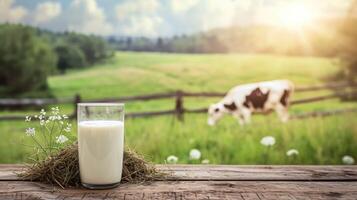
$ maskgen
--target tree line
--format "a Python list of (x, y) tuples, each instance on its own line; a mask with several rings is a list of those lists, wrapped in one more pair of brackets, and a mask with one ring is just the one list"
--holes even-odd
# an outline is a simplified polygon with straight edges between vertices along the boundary
[(185, 53), (266, 53), (284, 55), (330, 56), (335, 56), (338, 51), (338, 43), (336, 39), (341, 37), (341, 27), (344, 23), (344, 19), (329, 19), (316, 22), (317, 26), (325, 32), (317, 32), (314, 27), (304, 27), (303, 34), (299, 31), (283, 27), (255, 24), (243, 26), (236, 26), (214, 29), (209, 31), (197, 33), (189, 35), (184, 34), (167, 37), (150, 38), (146, 37), (110, 37), (106, 40), (117, 50), (132, 51), (147, 51), (162, 52)]
[(184, 53), (225, 53), (229, 51), (225, 44), (222, 43), (216, 35), (210, 35), (202, 33), (201, 34), (189, 35), (183, 35), (164, 38), (164, 37), (153, 38), (141, 37), (109, 37), (108, 42), (112, 45), (114, 49), (124, 51), (144, 51), (161, 52)]
[(83, 68), (88, 67), (107, 58), (112, 56), (114, 52), (103, 38), (91, 35), (87, 35), (70, 32), (59, 33), (55, 33), (48, 31), (23, 25), (5, 24), (0, 24), (0, 96), (15, 96), (30, 91), (43, 91), (48, 88), (47, 81), (47, 76), (54, 74), (65, 73), (67, 69)]

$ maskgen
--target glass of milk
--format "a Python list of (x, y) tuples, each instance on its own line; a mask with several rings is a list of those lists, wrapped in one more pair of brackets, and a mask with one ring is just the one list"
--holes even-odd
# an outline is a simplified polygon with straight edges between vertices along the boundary
[(121, 180), (123, 163), (124, 141), (124, 104), (114, 103), (79, 103), (77, 112), (78, 128), (78, 141), (79, 163), (81, 183), (85, 187), (91, 189), (103, 189), (112, 188), (118, 186)]

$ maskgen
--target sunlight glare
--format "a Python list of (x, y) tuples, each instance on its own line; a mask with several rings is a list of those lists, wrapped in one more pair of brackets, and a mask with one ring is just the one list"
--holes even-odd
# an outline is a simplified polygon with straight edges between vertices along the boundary
[(314, 20), (314, 13), (309, 7), (302, 5), (293, 4), (286, 6), (282, 7), (278, 13), (278, 15), (279, 23), (284, 26), (288, 28), (295, 29), (300, 29), (300, 28), (309, 24)]

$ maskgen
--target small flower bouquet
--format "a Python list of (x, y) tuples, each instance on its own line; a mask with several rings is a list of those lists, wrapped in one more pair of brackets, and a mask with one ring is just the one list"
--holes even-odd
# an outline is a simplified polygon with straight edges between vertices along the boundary
[[(25, 121), (32, 125), (25, 130), (26, 136), (31, 138), (33, 145), (26, 145), (32, 148), (34, 154), (31, 158), (31, 164), (28, 164), (24, 172), (18, 174), (23, 180), (38, 181), (57, 185), (63, 188), (72, 186), (79, 187), (80, 185), (80, 181), (78, 157), (78, 148), (76, 136), (72, 131), (72, 126), (69, 117), (61, 113), (58, 107), (51, 108), (49, 116), (43, 108), (38, 115), (30, 116), (26, 117)], [(158, 172), (153, 165), (146, 161), (145, 161), (143, 157), (127, 149), (124, 152), (123, 168), (122, 175), (122, 182), (139, 182), (151, 180), (157, 177), (163, 176), (163, 174)]]
[(31, 146), (36, 154), (36, 162), (43, 158), (50, 157), (59, 150), (69, 143), (69, 138), (71, 138), (73, 143), (74, 138), (69, 135), (71, 131), (72, 125), (69, 121), (67, 115), (61, 114), (58, 107), (53, 107), (51, 110), (51, 115), (47, 116), (45, 111), (43, 108), (38, 115), (30, 116), (26, 116), (25, 121), (29, 123), (33, 120), (38, 120), (39, 122), (35, 127), (33, 126), (26, 129), (25, 132), (28, 137), (31, 137), (35, 144), (34, 146)]

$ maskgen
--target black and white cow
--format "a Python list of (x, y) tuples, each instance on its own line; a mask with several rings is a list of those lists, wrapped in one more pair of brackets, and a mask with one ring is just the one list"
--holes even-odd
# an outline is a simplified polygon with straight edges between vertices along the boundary
[(230, 114), (239, 120), (239, 124), (243, 125), (251, 122), (251, 113), (268, 113), (274, 109), (282, 122), (287, 122), (289, 119), (288, 107), (289, 105), (289, 99), (294, 89), (293, 83), (288, 80), (273, 80), (275, 81), (270, 81), (253, 83), (249, 84), (239, 85), (231, 89), (221, 101), (217, 103), (210, 106), (208, 110), (208, 124), (213, 126), (225, 114)]

